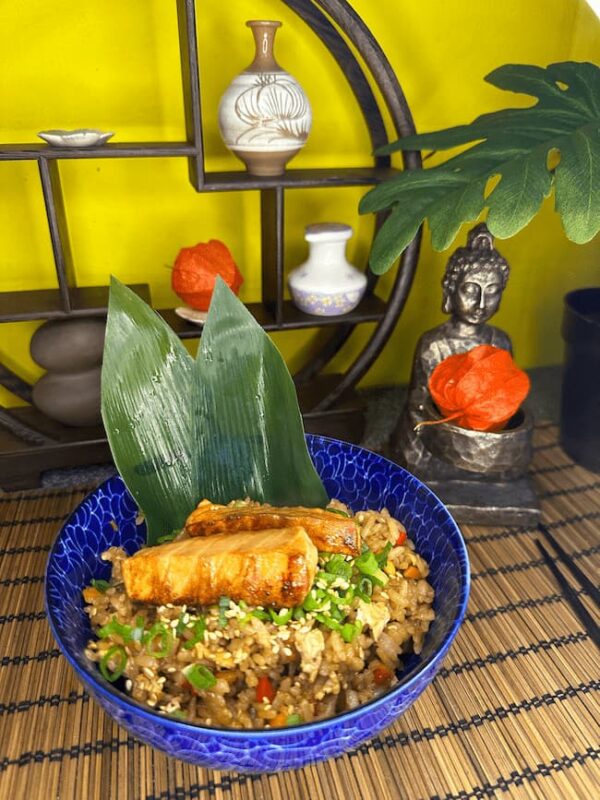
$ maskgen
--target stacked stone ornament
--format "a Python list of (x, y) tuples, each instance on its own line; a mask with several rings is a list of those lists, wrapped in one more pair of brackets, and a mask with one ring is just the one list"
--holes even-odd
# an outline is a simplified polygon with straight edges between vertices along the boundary
[(34, 406), (48, 417), (68, 426), (87, 427), (101, 424), (100, 395), (101, 368), (106, 320), (93, 318), (55, 320), (44, 323), (35, 333), (31, 341), (30, 349), (33, 360), (48, 371), (33, 387), (32, 399)]

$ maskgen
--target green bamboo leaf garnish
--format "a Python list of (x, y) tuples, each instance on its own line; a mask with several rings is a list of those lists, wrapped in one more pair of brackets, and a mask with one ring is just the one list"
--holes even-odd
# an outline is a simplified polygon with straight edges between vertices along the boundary
[(205, 497), (220, 503), (246, 497), (276, 505), (326, 506), (329, 499), (308, 454), (294, 384), (281, 355), (260, 326), (223, 282), (218, 280), (195, 364), (173, 331), (147, 304), (113, 277), (111, 287), (102, 374), (102, 415), (115, 463), (132, 496), (136, 499), (147, 521), (147, 544), (155, 544), (170, 531), (181, 528), (198, 501)]
[(148, 544), (153, 544), (166, 532), (182, 527), (197, 498), (196, 460), (193, 454), (193, 434), (190, 401), (192, 389), (193, 360), (176, 335), (150, 307), (129, 289), (113, 277), (111, 283), (102, 372), (102, 416), (115, 464), (130, 492), (146, 516)]
[(300, 411), (293, 381), (281, 355), (266, 333), (223, 281), (217, 279), (195, 366), (194, 409), (196, 417), (196, 457), (202, 496), (223, 504), (245, 496), (275, 505), (302, 505), (312, 507), (323, 507), (330, 501), (308, 454)]

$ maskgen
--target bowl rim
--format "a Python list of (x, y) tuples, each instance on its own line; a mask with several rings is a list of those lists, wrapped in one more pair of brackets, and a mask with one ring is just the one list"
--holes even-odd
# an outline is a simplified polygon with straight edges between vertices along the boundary
[(62, 524), (49, 551), (44, 578), (44, 602), (49, 626), (62, 654), (67, 660), (80, 680), (87, 686), (93, 686), (95, 692), (108, 696), (120, 706), (131, 707), (131, 711), (138, 714), (152, 722), (180, 729), (187, 732), (197, 731), (202, 734), (234, 739), (240, 737), (251, 740), (288, 738), (298, 732), (307, 733), (335, 726), (338, 722), (349, 723), (362, 716), (367, 709), (373, 710), (384, 704), (390, 696), (410, 689), (427, 670), (434, 669), (433, 678), (441, 662), (445, 657), (464, 620), (469, 599), (471, 586), (470, 560), (465, 540), (458, 525), (441, 499), (423, 482), (403, 467), (370, 449), (332, 437), (315, 434), (304, 434), (308, 440), (340, 444), (367, 452), (409, 475), (444, 509), (454, 527), (459, 547), (459, 561), (464, 574), (459, 582), (461, 589), (457, 613), (451, 626), (436, 652), (413, 668), (400, 682), (380, 695), (352, 709), (322, 719), (279, 728), (259, 729), (230, 728), (202, 725), (162, 714), (135, 700), (103, 679), (98, 672), (96, 681), (91, 674), (84, 671), (62, 640), (48, 596), (48, 571), (64, 529), (71, 521), (79, 508), (101, 489), (113, 481), (120, 481), (125, 492), (131, 496), (124, 481), (118, 472), (104, 481), (86, 495)]

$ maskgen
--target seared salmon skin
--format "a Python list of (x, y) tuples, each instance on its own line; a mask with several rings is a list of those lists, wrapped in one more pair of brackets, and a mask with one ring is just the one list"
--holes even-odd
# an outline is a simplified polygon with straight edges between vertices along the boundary
[(226, 506), (214, 504), (204, 499), (191, 514), (186, 521), (184, 529), (187, 534), (193, 537), (240, 531), (258, 531), (299, 526), (303, 527), (319, 551), (346, 554), (355, 557), (361, 553), (361, 543), (358, 528), (353, 519), (334, 512), (318, 508), (260, 506)]
[(283, 529), (213, 535), (200, 538), (185, 538), (157, 546), (143, 548), (121, 563), (126, 592), (132, 600), (161, 605), (168, 603), (209, 605), (217, 603), (223, 595), (235, 601), (243, 600), (251, 606), (291, 607), (302, 603), (313, 583), (317, 567), (318, 551), (304, 529), (298, 526)]

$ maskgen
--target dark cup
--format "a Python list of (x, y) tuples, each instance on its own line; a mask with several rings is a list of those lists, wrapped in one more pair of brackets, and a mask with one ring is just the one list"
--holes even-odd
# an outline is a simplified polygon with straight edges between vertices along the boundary
[(565, 343), (565, 360), (563, 376), (560, 423), (560, 441), (563, 448), (574, 461), (593, 471), (600, 471), (600, 286), (573, 291), (566, 295), (562, 327), (562, 333)]

